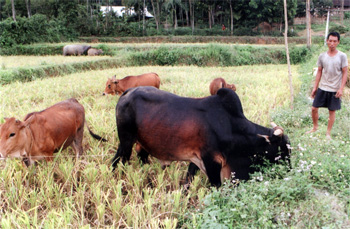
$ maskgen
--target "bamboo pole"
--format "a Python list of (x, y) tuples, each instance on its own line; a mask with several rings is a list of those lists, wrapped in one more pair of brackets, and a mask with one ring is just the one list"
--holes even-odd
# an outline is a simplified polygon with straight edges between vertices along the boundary
[(310, 0), (307, 0), (306, 3), (306, 22), (307, 38), (307, 48), (310, 49), (311, 47), (311, 23), (310, 6)]
[(292, 77), (290, 61), (289, 55), (288, 40), (288, 24), (287, 9), (287, 5), (286, 0), (284, 0), (284, 7), (285, 25), (285, 31), (284, 35), (285, 41), (286, 54), (287, 58), (288, 72), (289, 82), (291, 98), (291, 109), (293, 109), (294, 95), (294, 91), (292, 83)]

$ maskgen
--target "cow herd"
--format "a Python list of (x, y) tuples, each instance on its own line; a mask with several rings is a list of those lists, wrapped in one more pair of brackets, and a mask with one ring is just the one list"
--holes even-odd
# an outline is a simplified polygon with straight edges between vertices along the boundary
[(88, 45), (73, 44), (71, 45), (65, 45), (63, 48), (63, 55), (66, 56), (79, 56), (83, 55), (94, 56), (103, 54), (103, 50), (101, 49), (92, 48), (92, 47)]
[[(249, 179), (249, 174), (257, 170), (257, 165), (263, 165), (266, 161), (270, 163), (287, 163), (290, 167), (290, 143), (282, 128), (273, 123), (271, 128), (263, 127), (248, 120), (244, 115), (241, 103), (234, 84), (227, 84), (223, 78), (214, 79), (209, 86), (210, 96), (202, 98), (191, 98), (178, 96), (160, 89), (160, 77), (155, 73), (148, 73), (136, 76), (127, 76), (119, 80), (114, 76), (108, 79), (103, 94), (121, 95), (116, 107), (116, 122), (120, 144), (112, 162), (113, 171), (120, 160), (125, 164), (130, 158), (134, 144), (138, 156), (143, 163), (148, 163), (149, 154), (158, 159), (164, 168), (173, 161), (190, 161), (186, 181), (190, 182), (197, 171), (200, 170), (207, 175), (212, 186), (220, 186), (224, 179), (238, 179), (245, 180)], [(24, 163), (28, 166), (39, 160), (52, 160), (54, 153), (71, 146), (77, 157), (83, 152), (82, 142), (85, 125), (94, 138), (103, 141), (107, 141), (92, 132), (86, 124), (84, 107), (76, 99), (72, 98), (56, 104), (42, 111), (27, 114), (23, 121), (13, 118), (5, 118), (5, 122), (0, 127), (0, 156), (22, 158)]]

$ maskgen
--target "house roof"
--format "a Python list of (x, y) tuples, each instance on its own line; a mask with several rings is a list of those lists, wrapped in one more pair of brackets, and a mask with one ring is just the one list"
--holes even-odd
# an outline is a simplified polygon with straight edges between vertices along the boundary
[[(333, 7), (341, 7), (341, 0), (333, 0)], [(344, 7), (350, 7), (350, 0), (344, 0)]]
[[(107, 6), (101, 6), (100, 10), (105, 14), (107, 12), (111, 10), (116, 13), (117, 16), (123, 16), (124, 14), (131, 15), (136, 15), (135, 11), (133, 7), (129, 8), (128, 8), (125, 6), (109, 6), (107, 9)], [(145, 12), (145, 16), (149, 18), (153, 18), (154, 16), (150, 13), (148, 11), (146, 7), (144, 11)]]

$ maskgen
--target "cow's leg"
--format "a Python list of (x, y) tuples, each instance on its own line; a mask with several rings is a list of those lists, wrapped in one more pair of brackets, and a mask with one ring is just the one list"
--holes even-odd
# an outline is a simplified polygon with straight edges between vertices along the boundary
[(112, 162), (113, 172), (116, 167), (120, 159), (122, 159), (122, 163), (125, 164), (125, 162), (129, 160), (131, 156), (133, 146), (136, 141), (136, 135), (131, 134), (133, 133), (123, 132), (119, 132), (120, 143), (117, 151), (113, 159), (112, 158)]
[(195, 164), (191, 162), (189, 165), (187, 173), (186, 178), (185, 188), (187, 189), (189, 185), (193, 180), (194, 176), (198, 170), (200, 170), (198, 166)]
[(122, 163), (125, 164), (125, 162), (129, 160), (132, 152), (132, 147), (134, 143), (133, 142), (130, 142), (126, 143), (120, 143), (117, 151), (115, 155), (112, 160), (112, 164), (113, 170), (114, 171), (120, 159), (122, 159)]
[(206, 173), (208, 177), (211, 184), (217, 187), (221, 186), (221, 171), (222, 165), (214, 160), (214, 158), (210, 153), (206, 153), (206, 155), (202, 157), (203, 162), (206, 170)]
[(80, 128), (79, 128), (75, 137), (72, 143), (72, 146), (74, 153), (75, 151), (76, 157), (77, 158), (81, 155), (83, 154), (83, 145), (82, 147), (83, 138), (84, 126)]
[(249, 173), (254, 171), (250, 171), (251, 164), (251, 160), (248, 158), (234, 158), (229, 161), (229, 163), (231, 170), (232, 175), (234, 179), (244, 180), (248, 180), (249, 178)]
[(120, 143), (117, 151), (113, 159), (112, 158), (112, 163), (113, 171), (114, 171), (120, 159), (122, 159), (123, 164), (130, 159), (131, 154), (133, 145), (136, 143), (137, 139), (137, 126), (134, 119), (131, 115), (126, 115), (127, 109), (126, 109), (124, 113), (120, 113), (120, 111), (116, 110), (118, 135)]
[(75, 140), (72, 142), (72, 146), (74, 153), (75, 151), (76, 157), (77, 158), (81, 155), (83, 154), (83, 149), (82, 142), (79, 141), (79, 140)]
[(149, 163), (148, 159), (149, 153), (144, 149), (142, 147), (139, 143), (136, 143), (135, 150), (136, 151), (139, 158), (142, 162), (143, 164), (147, 164)]

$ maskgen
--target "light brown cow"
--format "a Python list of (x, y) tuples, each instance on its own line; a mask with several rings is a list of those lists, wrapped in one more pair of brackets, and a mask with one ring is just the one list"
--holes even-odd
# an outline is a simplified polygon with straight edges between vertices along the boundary
[(215, 95), (220, 88), (228, 88), (234, 90), (232, 91), (236, 91), (236, 88), (234, 84), (227, 84), (225, 80), (224, 79), (220, 77), (221, 78), (216, 78), (211, 82), (209, 87), (210, 93), (211, 95)]
[(98, 55), (103, 54), (103, 50), (102, 49), (90, 48), (87, 53), (88, 53), (88, 56), (94, 56)]
[[(84, 124), (86, 124), (84, 108), (76, 99), (72, 98), (56, 104), (40, 112), (34, 112), (27, 114), (23, 121), (18, 120), (13, 117), (11, 118), (5, 118), (6, 122), (0, 127), (0, 156), (4, 158), (8, 157), (23, 158), (23, 160), (27, 166), (32, 165), (35, 161), (44, 159), (50, 162), (53, 158), (53, 153), (66, 148), (71, 145), (77, 157), (83, 153), (82, 140), (83, 140)], [(91, 135), (96, 139), (106, 141), (106, 140), (95, 134), (88, 128)]]
[(83, 55), (87, 55), (88, 50), (92, 47), (87, 45), (74, 44), (72, 45), (67, 45), (63, 47), (63, 55), (66, 56), (76, 55), (78, 56)]
[(122, 79), (116, 79), (115, 75), (107, 80), (105, 90), (102, 95), (109, 94), (113, 95), (117, 94), (120, 95), (126, 90), (133, 87), (144, 86), (151, 86), (155, 87), (159, 89), (160, 85), (160, 79), (157, 73), (146, 73), (136, 76), (127, 76)]

